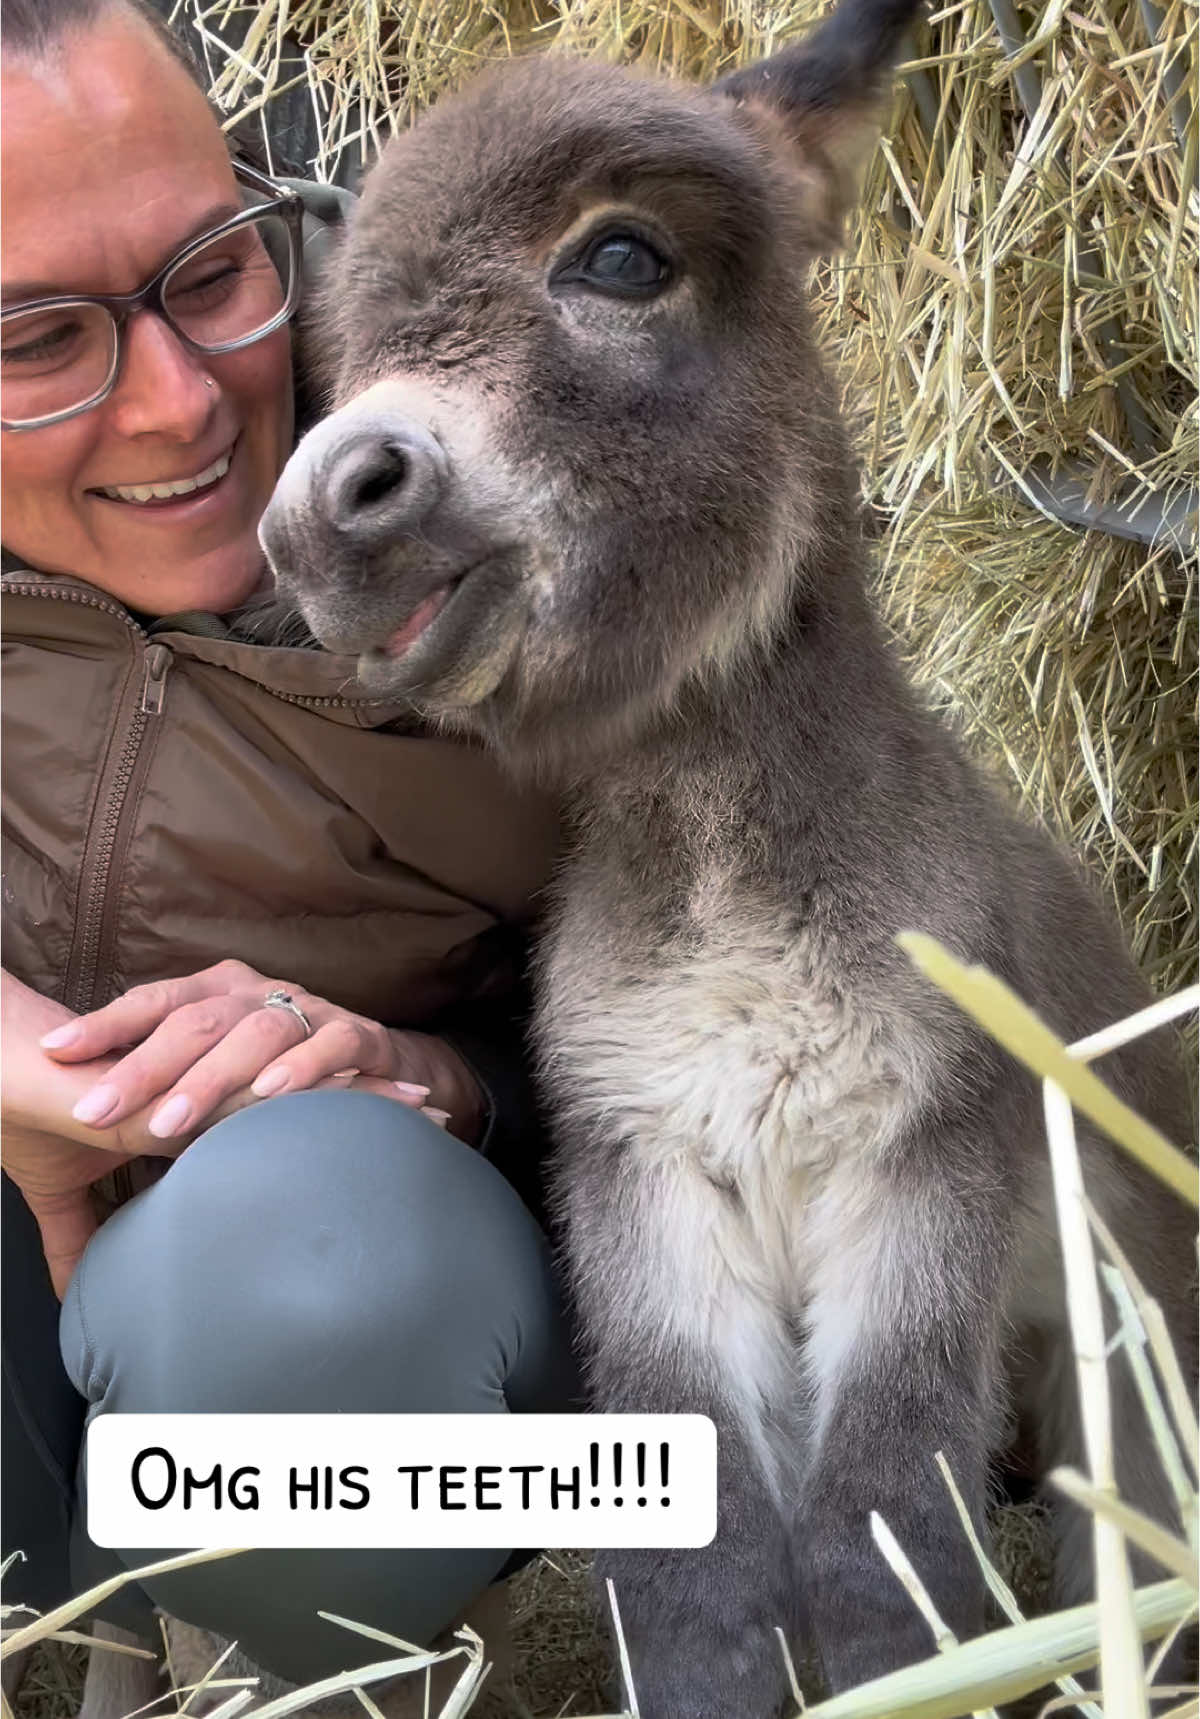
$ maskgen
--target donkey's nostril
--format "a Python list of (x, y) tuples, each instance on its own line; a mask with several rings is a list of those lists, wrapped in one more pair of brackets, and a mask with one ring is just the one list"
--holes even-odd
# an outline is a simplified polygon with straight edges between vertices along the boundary
[(405, 449), (393, 442), (385, 442), (378, 450), (379, 458), (373, 462), (373, 467), (351, 482), (352, 494), (347, 498), (355, 508), (368, 508), (387, 497), (404, 483), (409, 473), (409, 461)]
[[(336, 423), (314, 446), (319, 459), (317, 485), (321, 510), (336, 529), (367, 547), (420, 527), (442, 495), (447, 474), (446, 458), (439, 444), (423, 426), (404, 420), (383, 424), (359, 419)], [(313, 435), (321, 438), (323, 425)]]

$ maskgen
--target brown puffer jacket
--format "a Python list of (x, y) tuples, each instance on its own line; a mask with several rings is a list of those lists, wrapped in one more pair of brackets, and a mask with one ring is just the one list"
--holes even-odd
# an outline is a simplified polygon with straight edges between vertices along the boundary
[(4, 812), (4, 965), (33, 988), (83, 1012), (146, 980), (190, 973), (229, 956), (393, 1026), (434, 1027), (445, 1014), (502, 990), (504, 931), (530, 919), (559, 838), (553, 807), (513, 787), (483, 751), (430, 736), (404, 709), (356, 691), (353, 661), (319, 651), (241, 643), (212, 617), (173, 617), (143, 626), (117, 602), (82, 582), (17, 570), (3, 578), (5, 773)]

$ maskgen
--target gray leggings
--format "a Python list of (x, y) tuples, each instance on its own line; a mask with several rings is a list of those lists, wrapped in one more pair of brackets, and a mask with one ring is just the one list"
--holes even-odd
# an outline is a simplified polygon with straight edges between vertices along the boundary
[[(373, 1095), (322, 1091), (269, 1100), (215, 1126), (188, 1149), (159, 1183), (114, 1214), (94, 1237), (69, 1288), (59, 1324), (67, 1374), (94, 1416), (105, 1412), (532, 1412), (570, 1408), (577, 1385), (545, 1241), (535, 1221), (496, 1168), (418, 1114)], [(251, 1658), (283, 1678), (301, 1683), (377, 1656), (378, 1647), (318, 1619), (318, 1608), (426, 1642), (454, 1619), (506, 1566), (506, 1552), (494, 1550), (258, 1551), (163, 1578), (150, 1589), (152, 1602), (192, 1623), (236, 1639)], [(75, 1582), (108, 1574), (104, 1555), (83, 1539), (81, 1496), (72, 1510)], [(131, 1568), (165, 1554), (130, 1549), (119, 1556)]]

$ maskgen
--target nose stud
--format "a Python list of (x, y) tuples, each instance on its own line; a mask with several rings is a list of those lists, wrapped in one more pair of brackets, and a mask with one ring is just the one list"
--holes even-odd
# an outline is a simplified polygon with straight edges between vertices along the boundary
[(208, 388), (213, 388), (216, 386), (214, 378), (209, 377), (204, 377), (204, 385)]

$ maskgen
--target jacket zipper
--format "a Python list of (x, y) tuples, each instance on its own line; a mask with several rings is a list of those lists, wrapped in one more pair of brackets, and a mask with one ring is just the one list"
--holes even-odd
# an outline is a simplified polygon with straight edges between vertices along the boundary
[(96, 898), (89, 905), (89, 917), (84, 933), (87, 946), (81, 973), (88, 986), (88, 1008), (109, 1000), (108, 995), (97, 995), (98, 983), (107, 991), (106, 975), (111, 975), (120, 895), (111, 888), (112, 880), (121, 878), (132, 829), (132, 809), (136, 807), (153, 749), (146, 741), (152, 719), (161, 714), (164, 705), (166, 678), (173, 659), (168, 646), (152, 640), (143, 656), (140, 695), (132, 716), (112, 790), (102, 837), (102, 849), (96, 872)]
[[(75, 588), (5, 580), (4, 589), (12, 594), (74, 603), (113, 615), (124, 623), (135, 638), (135, 662), (125, 685), (132, 681), (139, 694), (135, 707), (129, 712), (118, 759), (104, 787), (101, 815), (94, 814), (87, 832), (81, 864), (76, 924), (64, 983), (63, 1000), (68, 1007), (82, 1014), (94, 1006), (102, 947), (111, 939), (109, 887), (119, 849), (123, 853), (123, 815), (129, 789), (136, 775), (142, 740), (151, 715), (162, 709), (161, 682), (166, 666), (157, 658), (158, 680), (151, 677), (147, 633), (133, 621), (124, 607), (101, 596)], [(139, 656), (142, 669), (139, 686), (136, 671)], [(123, 691), (121, 721), (128, 695)]]
[(124, 607), (97, 594), (74, 587), (55, 586), (38, 582), (20, 582), (6, 577), (0, 587), (5, 593), (22, 596), (35, 597), (71, 602), (112, 614), (119, 619), (140, 638), (146, 638), (144, 630), (135, 623)]
[(396, 700), (389, 698), (370, 698), (354, 699), (337, 695), (320, 696), (288, 693), (275, 688), (263, 687), (273, 696), (285, 702), (311, 708), (370, 708), (395, 705)]
[[(150, 719), (162, 713), (165, 694), (165, 683), (172, 659), (170, 650), (159, 642), (150, 642), (144, 653), (139, 701), (133, 713), (110, 799), (102, 837), (102, 851), (94, 873), (95, 898), (87, 904), (89, 917), (84, 929), (85, 949), (94, 930), (93, 954), (82, 957), (79, 981), (87, 986), (86, 1001), (80, 1004), (81, 1011), (109, 999), (96, 996), (96, 985), (101, 974), (111, 972), (118, 903), (110, 887), (112, 877), (120, 877), (127, 847), (131, 819), (124, 817), (125, 807), (134, 805), (148, 766), (151, 749), (143, 744)], [(112, 1195), (121, 1206), (134, 1194), (133, 1164), (119, 1165), (111, 1174)]]
[(119, 756), (105, 790), (103, 819), (89, 833), (81, 876), (79, 926), (68, 972), (66, 1005), (82, 1013), (109, 999), (96, 995), (107, 961), (110, 967), (118, 903), (111, 885), (120, 875), (130, 836), (130, 820), (126, 813), (135, 802), (149, 761), (149, 748), (144, 744), (152, 719), (161, 713), (171, 654), (166, 645), (150, 642), (141, 657), (141, 675), (132, 674), (134, 701), (128, 713)]

